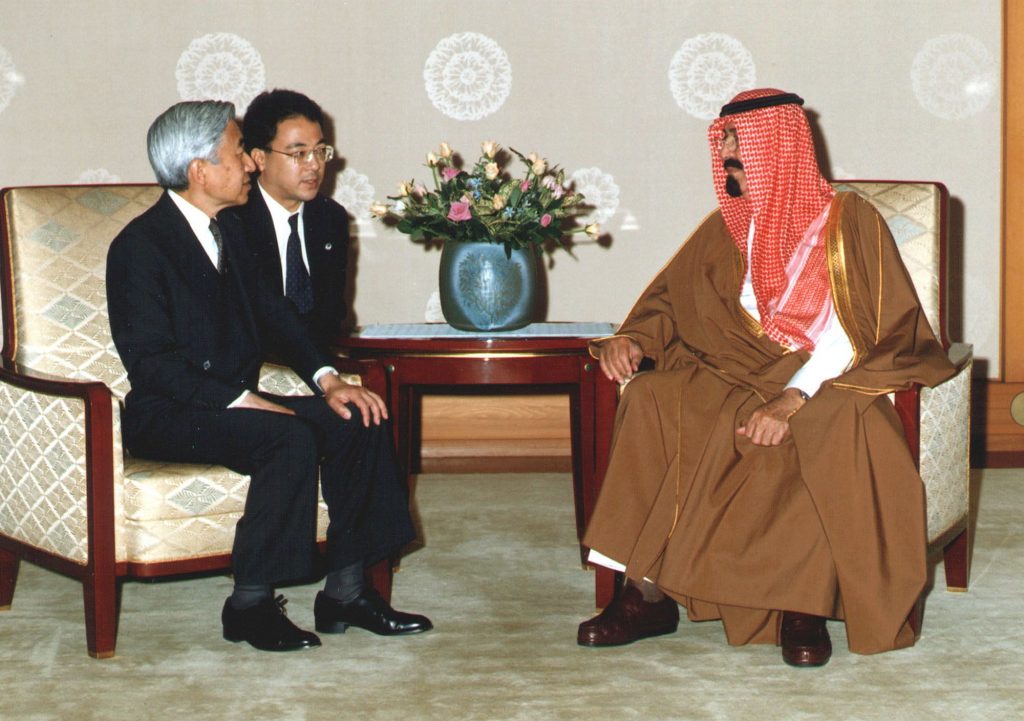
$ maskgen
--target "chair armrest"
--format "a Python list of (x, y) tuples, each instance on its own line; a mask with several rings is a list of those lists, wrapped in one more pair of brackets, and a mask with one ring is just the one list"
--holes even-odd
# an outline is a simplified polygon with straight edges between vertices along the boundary
[(386, 372), (381, 362), (377, 359), (353, 359), (343, 355), (337, 355), (332, 359), (332, 364), (345, 381), (351, 382), (358, 381), (357, 385), (362, 385), (376, 393), (382, 397), (386, 397), (387, 387)]
[(3, 357), (0, 361), (0, 383), (28, 391), (51, 396), (82, 399), (86, 404), (86, 411), (95, 417), (97, 413), (105, 413), (108, 420), (111, 415), (112, 392), (103, 382), (76, 380), (40, 372)]
[[(88, 539), (74, 538), (71, 546), (60, 540), (22, 538), (28, 543), (49, 553), (77, 564), (91, 563), (92, 559), (114, 559), (114, 482), (113, 395), (106, 385), (97, 381), (80, 381), (44, 374), (5, 358), (0, 363), (0, 418), (4, 419), (0, 441), (0, 451), (7, 460), (0, 471), (0, 484), (29, 489), (45, 484), (60, 485), (60, 492), (48, 498), (53, 518), (64, 522), (67, 516), (76, 515), (88, 526)], [(45, 463), (38, 468), (19, 464), (18, 459), (47, 448)], [(55, 478), (45, 477), (48, 469), (59, 476)]]
[[(916, 463), (920, 461), (920, 439), (921, 395), (924, 388), (921, 384), (915, 383), (905, 390), (898, 391), (893, 394), (893, 402), (900, 418), (911, 453)], [(958, 379), (965, 370), (969, 372), (973, 359), (973, 345), (964, 343), (953, 343), (947, 351), (949, 361), (954, 365), (956, 371), (952, 377), (937, 385), (933, 390), (942, 388)]]

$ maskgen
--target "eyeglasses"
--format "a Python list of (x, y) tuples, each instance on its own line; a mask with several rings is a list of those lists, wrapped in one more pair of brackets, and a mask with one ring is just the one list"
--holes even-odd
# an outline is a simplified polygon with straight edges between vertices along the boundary
[(335, 150), (333, 146), (327, 145), (323, 145), (308, 149), (303, 149), (289, 152), (276, 150), (267, 146), (266, 150), (271, 152), (281, 154), (290, 158), (295, 165), (312, 163), (314, 158), (321, 163), (325, 163), (331, 160), (334, 156)]

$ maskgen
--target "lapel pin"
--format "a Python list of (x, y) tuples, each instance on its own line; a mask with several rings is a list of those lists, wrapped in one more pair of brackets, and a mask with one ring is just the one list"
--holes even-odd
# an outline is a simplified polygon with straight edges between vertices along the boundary
[(326, 251), (327, 249), (328, 251), (332, 249), (332, 243), (328, 243), (324, 246)]

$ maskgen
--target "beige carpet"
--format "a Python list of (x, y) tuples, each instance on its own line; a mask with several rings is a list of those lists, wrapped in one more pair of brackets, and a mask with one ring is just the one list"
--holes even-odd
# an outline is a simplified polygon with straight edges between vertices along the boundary
[[(401, 639), (382, 639), (357, 629), (340, 636), (324, 636), (323, 648), (294, 654), (267, 654), (220, 639), (219, 610), (231, 584), (227, 577), (125, 584), (117, 658), (98, 662), (86, 656), (79, 584), (23, 563), (12, 610), (0, 615), (0, 719), (7, 721), (66, 719), (207, 719), (245, 721), (250, 719), (465, 720), (812, 720), (1024, 719), (1024, 644), (1020, 621), (1024, 566), (1024, 470), (977, 472), (974, 483), (980, 500), (970, 593), (949, 595), (940, 584), (928, 597), (923, 636), (915, 648), (872, 657), (850, 655), (841, 624), (829, 624), (836, 650), (831, 664), (817, 671), (786, 668), (774, 647), (728, 648), (718, 623), (684, 624), (676, 634), (617, 649), (585, 649), (575, 646), (575, 625), (592, 612), (592, 575), (580, 569), (574, 536), (569, 475), (525, 474), (421, 477), (416, 495), (426, 546), (408, 556), (396, 579), (395, 606), (429, 614), (437, 627), (431, 634)], [(311, 628), (315, 585), (286, 589), (292, 619)]]

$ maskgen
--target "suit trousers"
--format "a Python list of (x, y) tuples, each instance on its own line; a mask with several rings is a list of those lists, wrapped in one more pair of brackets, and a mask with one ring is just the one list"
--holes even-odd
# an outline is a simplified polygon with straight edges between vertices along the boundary
[(336, 570), (357, 562), (369, 564), (386, 557), (416, 537), (409, 514), (407, 490), (398, 478), (388, 424), (364, 426), (358, 409), (351, 406), (352, 419), (346, 420), (336, 414), (320, 396), (262, 396), (293, 410), (296, 416), (259, 410), (237, 408), (210, 410), (174, 407), (136, 434), (126, 422), (125, 438), (130, 452), (139, 457), (168, 461), (219, 464), (251, 477), (244, 513), (236, 528), (232, 561), (236, 584), (271, 584), (307, 579), (314, 573), (318, 475), (330, 519), (327, 535), (327, 571)]

